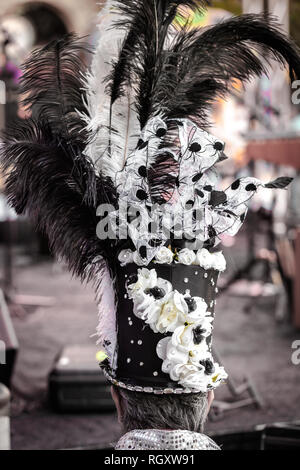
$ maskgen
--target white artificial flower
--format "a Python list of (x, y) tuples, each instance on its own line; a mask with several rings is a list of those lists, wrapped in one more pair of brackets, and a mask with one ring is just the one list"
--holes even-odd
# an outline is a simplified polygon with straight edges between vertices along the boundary
[(133, 262), (133, 251), (129, 249), (125, 249), (120, 252), (118, 256), (118, 260), (120, 261), (122, 267), (128, 264)]
[(208, 359), (212, 360), (212, 357), (210, 352), (206, 341), (202, 341), (199, 345), (195, 345), (189, 352), (189, 363), (190, 363), (197, 366), (202, 367), (202, 366), (201, 362), (206, 360)]
[(172, 292), (173, 288), (172, 284), (169, 281), (162, 278), (157, 278), (157, 283), (156, 285), (165, 292), (165, 296), (166, 295)]
[[(155, 301), (154, 297), (147, 294), (142, 290), (140, 289), (136, 291), (134, 291), (132, 296), (133, 302), (133, 311), (136, 316), (141, 319), (145, 321), (149, 320), (148, 319), (149, 312), (154, 312), (156, 306), (155, 305)], [(160, 309), (158, 307), (158, 311), (157, 314), (159, 314)]]
[(221, 250), (220, 252), (217, 252), (212, 255), (213, 257), (213, 268), (218, 271), (222, 272), (226, 270), (226, 260)]
[(206, 270), (211, 269), (213, 265), (213, 257), (212, 255), (207, 249), (203, 248), (197, 251), (197, 260), (200, 266), (204, 268)]
[[(203, 366), (196, 367), (191, 365), (183, 369), (178, 383), (182, 386), (186, 388), (196, 389), (202, 392), (207, 392), (209, 381), (209, 377), (205, 373)], [(192, 367), (194, 367), (198, 370), (193, 370)]]
[(196, 305), (196, 309), (188, 313), (186, 317), (187, 321), (190, 322), (200, 321), (202, 318), (203, 320), (206, 315), (208, 306), (203, 298), (194, 296), (193, 299), (194, 300)]
[(193, 264), (196, 259), (196, 255), (193, 250), (187, 249), (189, 248), (184, 248), (178, 252), (178, 263), (186, 265), (190, 265)]
[[(210, 336), (212, 329), (211, 321), (212, 321), (211, 317), (206, 317), (203, 321), (196, 323), (189, 324), (180, 326), (175, 330), (172, 336), (172, 344), (180, 350), (184, 350), (189, 352), (193, 350), (198, 347), (202, 349), (202, 343), (205, 344), (204, 338)], [(196, 329), (200, 329), (200, 335), (202, 339), (201, 341), (197, 343), (195, 333)]]
[(156, 262), (160, 264), (171, 264), (173, 260), (173, 253), (169, 248), (165, 247), (161, 247), (156, 254), (155, 257)]
[(157, 282), (157, 274), (155, 270), (153, 269), (149, 270), (146, 268), (142, 268), (138, 270), (138, 280), (134, 283), (128, 285), (127, 288), (128, 293), (130, 298), (133, 298), (136, 292), (140, 290), (145, 291), (146, 289), (150, 289), (156, 286)]
[(214, 371), (211, 375), (207, 376), (209, 377), (209, 384), (210, 388), (214, 388), (213, 389), (217, 387), (228, 378), (228, 375), (225, 370), (223, 366), (221, 366), (217, 363), (214, 363)]
[(185, 322), (185, 317), (188, 312), (188, 308), (186, 303), (182, 294), (175, 290), (169, 293), (161, 302), (161, 311), (155, 326), (151, 325), (156, 332), (164, 333), (169, 332), (174, 332), (177, 327), (181, 325)]
[(194, 373), (198, 373), (199, 372), (199, 368), (191, 364), (176, 364), (175, 366), (170, 369), (170, 378), (175, 381), (179, 381), (179, 382), (185, 378), (186, 377)]

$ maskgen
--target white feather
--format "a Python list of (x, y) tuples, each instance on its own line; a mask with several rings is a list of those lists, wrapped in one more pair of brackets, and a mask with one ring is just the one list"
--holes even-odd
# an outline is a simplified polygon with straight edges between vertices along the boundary
[[(100, 33), (98, 44), (92, 62), (91, 71), (85, 76), (86, 102), (89, 116), (82, 116), (86, 123), (86, 128), (92, 137), (87, 144), (85, 151), (86, 155), (93, 161), (97, 171), (114, 179), (116, 172), (121, 171), (128, 156), (136, 146), (140, 131), (137, 115), (133, 107), (133, 91), (128, 91), (127, 95), (119, 99), (113, 106), (112, 119), (112, 127), (115, 132), (109, 133), (110, 115), (110, 98), (105, 91), (106, 85), (104, 81), (112, 69), (112, 62), (116, 60), (125, 34), (124, 30), (116, 27), (112, 28), (112, 24), (118, 17), (118, 12), (112, 9), (112, 0), (109, 0), (104, 8), (100, 11), (98, 28)], [(111, 158), (108, 152), (109, 141), (111, 146)]]

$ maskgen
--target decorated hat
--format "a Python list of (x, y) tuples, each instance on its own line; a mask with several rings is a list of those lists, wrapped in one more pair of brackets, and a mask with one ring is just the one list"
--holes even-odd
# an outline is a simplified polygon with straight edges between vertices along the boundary
[[(21, 88), (26, 104), (35, 110), (32, 120), (18, 124), (2, 141), (2, 162), (7, 175), (6, 186), (9, 200), (19, 214), (27, 212), (48, 235), (52, 249), (67, 262), (70, 270), (95, 285), (99, 309), (99, 362), (106, 375), (113, 384), (132, 390), (150, 393), (204, 393), (220, 385), (228, 377), (222, 366), (214, 362), (212, 354), (212, 338), (219, 274), (227, 267), (220, 246), (223, 234), (234, 236), (244, 222), (250, 200), (258, 190), (288, 187), (291, 179), (283, 176), (266, 183), (252, 177), (241, 177), (224, 189), (220, 189), (218, 168), (226, 158), (224, 142), (209, 132), (209, 112), (216, 99), (227, 96), (235, 82), (243, 82), (267, 72), (271, 59), (289, 67), (291, 80), (300, 77), (299, 49), (282, 32), (274, 18), (260, 15), (243, 15), (227, 19), (209, 28), (191, 29), (188, 12), (200, 12), (207, 2), (190, 0), (109, 0), (101, 15), (99, 44), (94, 52), (91, 71), (80, 61), (84, 45), (72, 34), (34, 52), (24, 65)], [(114, 57), (108, 60), (108, 43)]]

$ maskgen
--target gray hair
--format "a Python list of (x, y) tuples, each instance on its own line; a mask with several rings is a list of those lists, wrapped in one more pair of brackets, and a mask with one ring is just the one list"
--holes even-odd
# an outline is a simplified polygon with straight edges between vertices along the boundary
[(204, 423), (206, 419), (208, 406), (207, 395), (202, 393), (178, 395), (157, 395), (138, 392), (134, 392), (123, 389), (117, 388), (117, 392), (121, 398), (121, 405), (122, 411), (121, 422), (125, 433), (135, 429), (156, 429), (187, 430), (197, 432), (203, 432)]

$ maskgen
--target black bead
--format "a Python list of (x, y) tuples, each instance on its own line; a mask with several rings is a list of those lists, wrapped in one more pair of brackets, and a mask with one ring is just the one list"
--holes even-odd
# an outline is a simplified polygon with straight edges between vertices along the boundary
[(197, 304), (194, 298), (192, 297), (187, 297), (186, 296), (185, 301), (188, 307), (188, 311), (191, 312), (195, 311), (197, 307)]
[(194, 344), (199, 345), (201, 343), (204, 338), (203, 333), (206, 331), (203, 329), (199, 326), (194, 329), (193, 330), (193, 334)]
[(192, 200), (188, 200), (185, 205), (186, 209), (189, 209), (193, 207), (194, 203), (194, 201)]
[(143, 190), (142, 191), (141, 189), (137, 191), (136, 196), (138, 199), (142, 200), (146, 200), (148, 197), (147, 193)]
[(165, 136), (166, 132), (166, 129), (164, 128), (159, 128), (156, 132), (156, 136), (160, 138), (163, 138), (161, 137)]
[(156, 286), (155, 287), (148, 289), (145, 290), (145, 293), (151, 295), (156, 299), (160, 299), (164, 297), (166, 294), (165, 290)]
[(231, 188), (233, 190), (235, 190), (239, 188), (240, 184), (240, 179), (236, 180), (236, 181), (232, 183)]
[(147, 176), (147, 171), (146, 166), (140, 166), (138, 170), (139, 175), (144, 178)]
[(249, 184), (245, 187), (246, 192), (247, 191), (256, 191), (257, 188), (256, 185), (255, 185), (252, 183), (251, 183)]
[(211, 185), (206, 185), (206, 187), (205, 185), (203, 189), (208, 192), (211, 192), (212, 190), (213, 189)]
[(203, 173), (197, 173), (197, 174), (193, 176), (192, 181), (193, 182), (198, 182), (201, 178), (203, 175)]
[(224, 144), (222, 142), (218, 141), (216, 143), (215, 141), (214, 148), (215, 150), (220, 151), (224, 150)]
[(194, 153), (196, 153), (200, 151), (201, 149), (201, 145), (199, 143), (195, 142), (196, 143), (191, 144), (189, 148), (190, 151)]
[(195, 191), (198, 196), (202, 198), (206, 195), (203, 193), (204, 192), (198, 189), (195, 190)]

